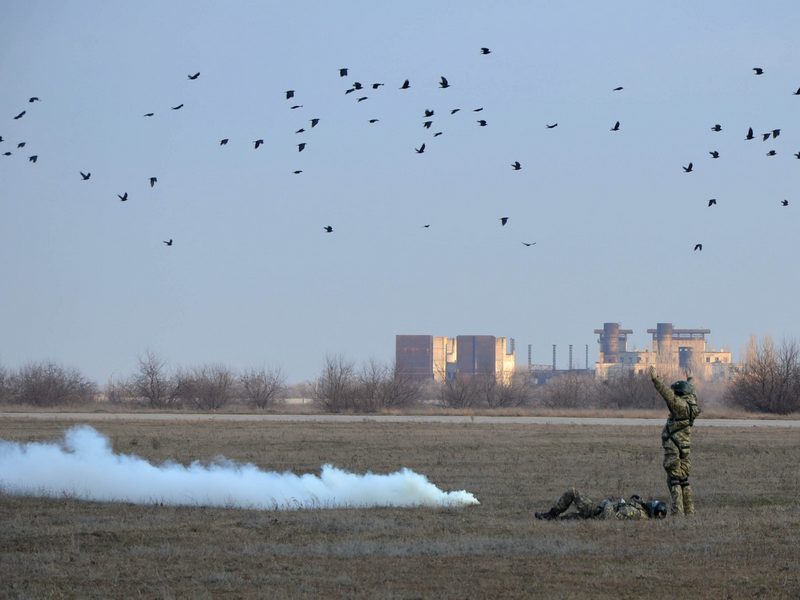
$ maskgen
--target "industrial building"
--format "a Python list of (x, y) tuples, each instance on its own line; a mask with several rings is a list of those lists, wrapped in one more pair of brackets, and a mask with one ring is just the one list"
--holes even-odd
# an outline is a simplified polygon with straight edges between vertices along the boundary
[(652, 335), (652, 344), (649, 350), (627, 350), (628, 335), (634, 332), (630, 329), (622, 329), (619, 323), (604, 323), (603, 328), (593, 330), (599, 337), (599, 358), (595, 365), (595, 373), (598, 378), (604, 379), (611, 375), (619, 373), (644, 373), (653, 365), (662, 374), (677, 375), (689, 369), (695, 377), (709, 380), (725, 377), (729, 374), (733, 365), (731, 352), (723, 349), (717, 350), (708, 350), (706, 336), (711, 333), (710, 329), (681, 329), (673, 327), (673, 323), (658, 323), (654, 329), (647, 329), (647, 333)]
[(448, 378), (459, 376), (492, 375), (499, 381), (509, 382), (515, 370), (515, 351), (513, 338), (498, 337), (485, 335), (461, 335), (454, 338), (428, 335), (396, 335), (396, 365), (398, 372), (423, 380), (440, 382)]

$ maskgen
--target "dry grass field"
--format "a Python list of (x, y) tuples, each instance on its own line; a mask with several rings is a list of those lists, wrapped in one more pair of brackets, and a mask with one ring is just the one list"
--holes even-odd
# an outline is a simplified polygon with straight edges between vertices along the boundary
[[(353, 423), (349, 424), (136, 422), (101, 422), (94, 426), (112, 439), (115, 452), (138, 454), (152, 461), (210, 459), (219, 454), (271, 470), (317, 473), (324, 462), (356, 472), (390, 472), (404, 466), (423, 474), (443, 490), (466, 490), (478, 496), (481, 505), (457, 509), (348, 509), (269, 512), (263, 511), (108, 504), (0, 495), (0, 596), (7, 598), (359, 598), (800, 598), (800, 433), (795, 429), (696, 429), (693, 479), (699, 513), (694, 519), (633, 522), (582, 521), (540, 522), (531, 517), (572, 484), (592, 495), (666, 495), (658, 427), (554, 426)], [(20, 441), (58, 440), (69, 423), (7, 418), (0, 422), (0, 439)]]

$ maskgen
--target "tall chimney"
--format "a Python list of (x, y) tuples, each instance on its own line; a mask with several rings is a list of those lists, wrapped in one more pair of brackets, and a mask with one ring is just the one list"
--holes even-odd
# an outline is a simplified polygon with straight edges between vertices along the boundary
[(556, 344), (553, 344), (552, 349), (552, 370), (556, 372)]

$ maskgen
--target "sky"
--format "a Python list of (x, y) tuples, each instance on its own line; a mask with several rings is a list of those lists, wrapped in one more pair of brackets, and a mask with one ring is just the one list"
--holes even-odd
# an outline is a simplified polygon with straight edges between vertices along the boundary
[[(709, 346), (740, 353), (750, 335), (799, 338), (797, 263), (800, 153), (800, 39), (800, 13), (795, 0), (646, 3), (633, 1), (499, 2), (143, 1), (134, 3), (26, 0), (0, 3), (0, 364), (14, 369), (29, 361), (51, 360), (78, 369), (100, 383), (134, 373), (138, 356), (152, 350), (174, 368), (220, 362), (234, 369), (280, 368), (290, 383), (316, 378), (327, 356), (392, 363), (396, 334), (489, 335), (515, 337), (519, 364), (532, 344), (534, 362), (549, 364), (556, 343), (559, 368), (567, 367), (567, 345), (574, 344), (576, 366), (583, 366), (585, 344), (597, 358), (597, 328), (610, 321), (634, 330), (628, 347), (648, 347), (646, 329), (667, 321), (680, 328), (710, 328)], [(778, 128), (781, 136), (762, 142), (761, 134)], [(345, 93), (357, 81), (365, 89)], [(744, 140), (750, 126), (758, 138)]]

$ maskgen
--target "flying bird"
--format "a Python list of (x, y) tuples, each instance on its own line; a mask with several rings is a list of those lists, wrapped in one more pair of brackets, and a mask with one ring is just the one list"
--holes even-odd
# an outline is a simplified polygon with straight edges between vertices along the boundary
[(693, 163), (691, 162), (687, 165), (689, 166), (682, 167), (685, 173), (689, 173), (692, 172), (693, 168)]
[(780, 135), (781, 129), (775, 129), (772, 131), (772, 135), (773, 139), (777, 138)]
[(154, 186), (157, 181), (157, 177), (150, 177), (149, 180), (151, 188), (155, 187)]
[(177, 110), (181, 109), (184, 105), (185, 104), (180, 104), (174, 107), (171, 107), (172, 110)]
[(720, 124), (715, 124), (711, 129), (712, 131), (719, 132), (723, 129), (722, 128)]
[(762, 134), (762, 141), (765, 141), (770, 138), (771, 134), (771, 132), (766, 133)]
[(745, 140), (750, 140), (754, 139), (754, 135), (752, 127), (750, 127), (746, 136)]
[(717, 204), (717, 200), (713, 198), (708, 200), (708, 207), (710, 207)]
[(437, 137), (441, 135), (442, 135), (443, 132), (439, 131), (439, 132), (434, 133), (433, 137)]
[(433, 116), (435, 111), (431, 109), (425, 109), (424, 112), (424, 117), (429, 117)]
[(296, 129), (295, 134), (299, 134), (305, 132), (305, 129), (303, 128), (301, 128), (297, 130)]
[(192, 75), (187, 75), (188, 79), (191, 80), (195, 80), (200, 76), (200, 72), (198, 72)]
[(229, 139), (228, 138), (224, 138), (220, 140), (219, 143), (220, 146), (227, 145), (227, 144), (229, 141)]
[(173, 244), (173, 239), (171, 238), (167, 241), (163, 241), (163, 243), (167, 246), (172, 246)]
[(447, 79), (443, 76), (441, 76), (439, 84), (442, 89), (450, 87), (450, 84), (449, 84)]
[(758, 67), (751, 69), (753, 70), (755, 75), (761, 75), (764, 73), (764, 69), (759, 67)]
[(297, 170), (293, 171), (293, 174), (299, 174), (303, 172), (302, 170)]
[(91, 176), (91, 172), (85, 173), (84, 173), (81, 171), (79, 171), (83, 181), (89, 180)]
[(484, 107), (480, 107), (472, 110), (474, 111), (472, 112), (480, 112), (484, 110)]
[(285, 91), (285, 97), (287, 100), (293, 98), (295, 94), (295, 91), (293, 90), (289, 90)]
[(516, 171), (521, 170), (521, 164), (519, 161), (515, 161), (515, 162), (511, 164), (512, 168)]
[(379, 119), (375, 119), (377, 118), (373, 119), (370, 119), (369, 122), (371, 124), (375, 124), (373, 123), (379, 122)]
[(433, 121), (432, 121), (428, 120), (430, 121), (426, 121), (423, 123), (423, 127), (429, 129), (431, 126)]
[(426, 224), (421, 227), (423, 228), (430, 228), (430, 224)]
[(364, 96), (357, 99), (357, 102), (362, 102), (369, 98), (366, 96)]
[(620, 122), (618, 121), (616, 121), (614, 125), (610, 130), (611, 131), (619, 131), (620, 127)]
[(800, 96), (800, 89), (799, 87), (797, 91), (793, 93), (793, 95)]
[(502, 217), (498, 220), (500, 220), (502, 226), (505, 226), (507, 223), (509, 219), (509, 217)]
[(128, 200), (128, 193), (126, 192), (122, 195), (117, 194), (121, 201), (123, 201), (123, 202)]
[(319, 123), (320, 119), (318, 118), (314, 118), (310, 119), (311, 126), (312, 128), (316, 126)]
[(694, 247), (694, 251), (702, 251), (702, 247), (703, 247), (701, 243), (697, 243)]
[(719, 158), (720, 155), (718, 151), (711, 151), (708, 153), (712, 156), (711, 157), (715, 159)]
[(410, 87), (410, 83), (408, 79), (406, 79), (402, 85), (400, 89), (407, 89)]
[(793, 155), (798, 159), (800, 159), (800, 152), (798, 152)]
[(353, 87), (355, 90), (359, 90), (363, 89), (363, 85), (359, 82), (357, 81), (353, 83)]
[(415, 148), (416, 153), (420, 154), (424, 153), (425, 149), (425, 143), (423, 143), (420, 148)]
[(339, 72), (340, 77), (346, 77), (348, 74), (348, 68), (341, 68), (340, 67)]
[(775, 156), (777, 154), (775, 150), (771, 150), (765, 155), (768, 156)]
[(620, 91), (624, 89), (622, 86), (614, 87), (612, 91)]
[(451, 115), (456, 113), (457, 112), (458, 112), (462, 109), (458, 108), (453, 108), (455, 109), (451, 109), (450, 112)]
[(3, 153), (4, 156), (11, 156), (12, 154), (12, 152), (8, 151)]
[(551, 129), (552, 129), (558, 126), (558, 123), (555, 123), (551, 125), (550, 124), (546, 124), (546, 128)]
[(333, 227), (328, 225), (329, 226), (324, 226), (324, 229), (327, 233), (331, 233), (333, 231)]
[(20, 149), (20, 148), (24, 148), (26, 144), (26, 142), (21, 142), (17, 144), (17, 148)]
[(489, 48), (483, 47), (480, 50), (481, 54), (486, 55), (490, 54), (491, 52), (491, 50)]
[(536, 244), (536, 242), (523, 242), (521, 243), (527, 247), (529, 247)]
[(304, 149), (306, 145), (306, 143), (302, 142), (304, 143), (300, 143), (296, 146), (298, 146), (298, 152), (302, 152)]
[(261, 145), (264, 143), (263, 139), (259, 139), (254, 141), (254, 149), (258, 149), (260, 145)]
[(479, 120), (476, 122), (480, 125), (478, 126), (484, 127), (487, 125), (487, 121), (485, 120)]
[(289, 108), (293, 110), (296, 109), (303, 107), (303, 105), (294, 105)]
[(781, 205), (783, 206), (787, 206), (789, 205), (789, 201), (785, 199), (781, 201)]
[(350, 88), (345, 91), (345, 95), (347, 95), (354, 92), (355, 90), (355, 88)]
[(28, 158), (29, 162), (36, 163), (38, 158), (38, 155), (33, 155)]
[(17, 120), (19, 119), (26, 114), (26, 111), (24, 110), (19, 113), (19, 114), (12, 118), (15, 120)]
[(32, 103), (38, 101), (40, 101), (41, 100), (37, 97), (30, 97), (28, 101), (30, 102), (28, 103)]
[(142, 116), (146, 117), (150, 117), (154, 116), (154, 113), (152, 112), (148, 113), (147, 113)]
[(376, 90), (380, 87), (386, 85), (383, 83), (373, 83), (371, 87), (372, 87), (372, 89)]

